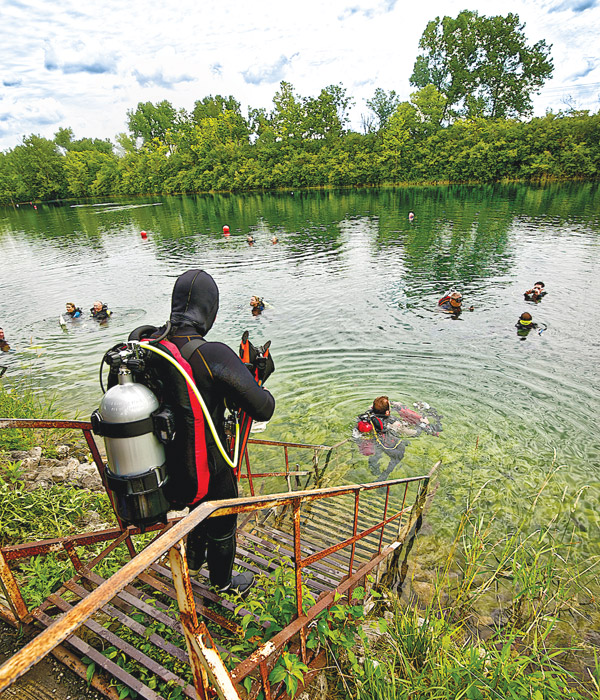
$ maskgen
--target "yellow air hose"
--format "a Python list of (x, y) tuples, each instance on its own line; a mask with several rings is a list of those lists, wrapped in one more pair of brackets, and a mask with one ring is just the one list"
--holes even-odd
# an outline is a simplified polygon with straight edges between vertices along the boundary
[(169, 361), (180, 372), (200, 403), (204, 416), (218, 448), (225, 461), (231, 468), (236, 469), (238, 464), (239, 454), (239, 424), (236, 420), (236, 429), (234, 455), (233, 462), (224, 449), (206, 405), (192, 378), (182, 366), (171, 356), (167, 353), (146, 341), (147, 342), (140, 342), (139, 345), (159, 355)]

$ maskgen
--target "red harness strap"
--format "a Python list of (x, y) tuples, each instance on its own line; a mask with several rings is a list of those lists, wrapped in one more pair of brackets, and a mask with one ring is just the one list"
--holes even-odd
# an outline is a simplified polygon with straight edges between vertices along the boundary
[[(189, 505), (195, 504), (205, 496), (208, 490), (210, 473), (208, 467), (208, 459), (206, 443), (204, 414), (201, 406), (195, 394), (186, 380), (186, 387), (194, 418), (194, 450), (197, 488), (192, 500), (188, 501)], [(158, 343), (165, 348), (185, 371), (193, 381), (193, 373), (190, 363), (182, 356), (178, 347), (170, 341), (162, 340)]]

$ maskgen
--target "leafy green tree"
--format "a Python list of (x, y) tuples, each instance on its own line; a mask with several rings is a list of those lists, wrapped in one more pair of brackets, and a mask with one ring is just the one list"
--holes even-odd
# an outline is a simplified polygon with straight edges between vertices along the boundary
[(434, 85), (429, 84), (410, 95), (411, 102), (417, 110), (422, 123), (424, 132), (428, 134), (440, 128), (444, 113), (446, 102), (445, 98)]
[(270, 118), (271, 125), (278, 140), (286, 142), (299, 142), (304, 132), (305, 126), (305, 113), (304, 106), (301, 99), (295, 94), (293, 86), (283, 80), (280, 84), (279, 91), (276, 92), (273, 99), (274, 108), (271, 113)]
[(384, 90), (380, 88), (376, 88), (374, 95), (370, 100), (366, 100), (367, 106), (375, 113), (376, 119), (376, 129), (380, 130), (386, 127), (390, 118), (400, 103), (400, 99), (396, 92), (392, 90), (388, 93)]
[(197, 100), (191, 115), (193, 123), (200, 124), (203, 119), (208, 118), (216, 118), (224, 115), (228, 112), (230, 115), (229, 122), (233, 137), (241, 142), (247, 142), (250, 134), (250, 128), (248, 122), (242, 115), (240, 103), (232, 96), (224, 97), (220, 95), (213, 96), (209, 95), (201, 100)]
[(54, 142), (59, 146), (63, 148), (68, 152), (73, 151), (79, 152), (86, 151), (95, 151), (108, 154), (113, 153), (113, 146), (108, 139), (97, 139), (85, 138), (77, 140), (73, 140), (74, 134), (72, 128), (60, 128), (55, 135)]
[(11, 170), (19, 182), (18, 189), (18, 199), (38, 199), (47, 200), (61, 198), (67, 195), (67, 187), (64, 169), (64, 159), (58, 152), (57, 144), (38, 135), (32, 135), (23, 138), (23, 142), (12, 150), (8, 157)]
[(163, 100), (155, 105), (150, 102), (142, 103), (138, 103), (136, 110), (127, 110), (127, 126), (132, 135), (136, 138), (141, 138), (145, 144), (157, 139), (162, 143), (168, 143), (168, 133), (177, 129), (178, 119), (178, 113), (168, 100)]
[(553, 72), (553, 64), (550, 54), (550, 48), (543, 39), (532, 46), (528, 46), (524, 32), (525, 25), (520, 23), (518, 15), (510, 13), (506, 16), (481, 17), (477, 12), (464, 10), (455, 19), (447, 16), (429, 22), (419, 42), (420, 53), (415, 62), (410, 84), (422, 89), (429, 84), (434, 85), (446, 100), (443, 118), (448, 119), (456, 115), (483, 116), (494, 118), (518, 117), (531, 114), (532, 108), (532, 95), (538, 92)]

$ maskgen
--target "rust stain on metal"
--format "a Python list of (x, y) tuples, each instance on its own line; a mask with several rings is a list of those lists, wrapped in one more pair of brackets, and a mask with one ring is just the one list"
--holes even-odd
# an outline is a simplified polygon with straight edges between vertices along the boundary
[(7, 601), (15, 617), (22, 621), (26, 620), (29, 616), (29, 612), (21, 594), (18, 584), (13, 575), (1, 550), (0, 553), (0, 578), (7, 597)]

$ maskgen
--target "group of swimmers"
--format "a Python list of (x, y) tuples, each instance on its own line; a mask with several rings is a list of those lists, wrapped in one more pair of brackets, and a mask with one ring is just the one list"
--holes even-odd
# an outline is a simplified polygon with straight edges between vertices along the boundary
[[(247, 236), (247, 241), (250, 246), (253, 246), (255, 242), (255, 239), (253, 235), (249, 234)], [(271, 243), (274, 245), (278, 243), (280, 241), (279, 240), (276, 234), (274, 234), (271, 239)]]
[[(460, 292), (454, 291), (448, 293), (438, 301), (438, 307), (443, 311), (456, 317), (462, 312), (462, 304), (463, 298)], [(522, 337), (526, 337), (532, 329), (538, 329), (540, 334), (546, 329), (546, 324), (542, 324), (534, 323), (531, 313), (527, 312), (523, 312), (515, 326), (517, 329), (517, 334)], [(539, 303), (546, 294), (545, 285), (543, 281), (536, 281), (532, 288), (524, 292), (524, 300), (532, 302)], [(467, 309), (472, 312), (475, 308), (471, 306)]]
[[(106, 321), (110, 317), (112, 313), (108, 308), (108, 305), (98, 300), (94, 302), (93, 306), (90, 309), (90, 313), (92, 318), (98, 321)], [(65, 314), (68, 318), (73, 319), (81, 318), (83, 315), (82, 309), (78, 307), (72, 302), (66, 302), (66, 310)]]

